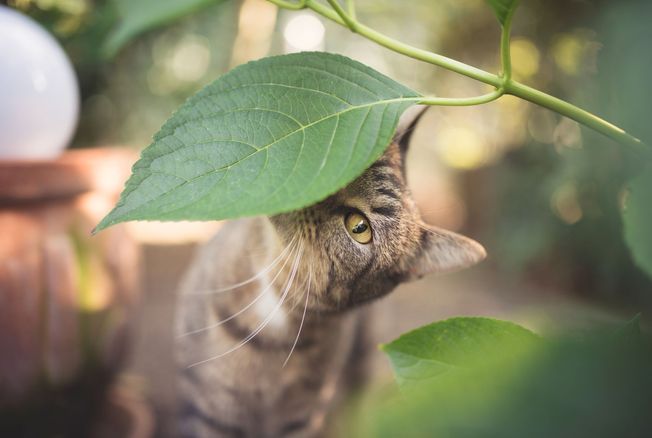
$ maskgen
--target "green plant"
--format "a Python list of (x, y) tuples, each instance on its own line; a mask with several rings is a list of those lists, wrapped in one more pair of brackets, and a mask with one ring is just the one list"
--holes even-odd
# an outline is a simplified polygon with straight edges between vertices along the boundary
[[(485, 95), (469, 98), (444, 98), (423, 96), (354, 61), (324, 53), (305, 53), (276, 57), (250, 63), (237, 68), (208, 86), (190, 99), (163, 126), (134, 168), (134, 172), (116, 208), (98, 225), (97, 230), (125, 220), (209, 220), (259, 214), (272, 214), (299, 208), (319, 200), (347, 184), (378, 157), (387, 143), (402, 111), (412, 104), (459, 106), (476, 105), (493, 101), (505, 94), (518, 96), (556, 111), (623, 143), (639, 149), (645, 147), (642, 142), (609, 123), (568, 103), (514, 81), (512, 77), (509, 44), (512, 19), (518, 2), (514, 0), (489, 1), (502, 27), (501, 48), (502, 73), (495, 75), (446, 57), (409, 46), (386, 36), (356, 21), (353, 1), (348, 1), (346, 12), (336, 0), (328, 0), (330, 8), (314, 0), (294, 2), (269, 0), (281, 7), (295, 10), (308, 8), (391, 50), (453, 71), (493, 86), (495, 90)], [(238, 124), (237, 132), (225, 132), (226, 119)], [(337, 167), (345, 166), (345, 171), (333, 173), (329, 164), (338, 159)], [(252, 139), (256, 136), (268, 136), (265, 140)], [(258, 118), (266, 124), (250, 123)]]
[[(306, 206), (325, 197), (349, 183), (381, 154), (393, 134), (400, 114), (412, 104), (464, 106), (486, 104), (508, 94), (524, 99), (573, 119), (623, 145), (639, 164), (639, 172), (632, 180), (623, 217), (626, 241), (638, 265), (652, 277), (652, 235), (648, 224), (652, 223), (650, 167), (648, 146), (616, 126), (569, 103), (513, 80), (510, 51), (511, 26), (518, 0), (488, 0), (502, 28), (500, 44), (501, 74), (493, 74), (438, 54), (416, 48), (390, 38), (358, 21), (353, 1), (320, 3), (316, 0), (268, 0), (280, 7), (292, 10), (309, 9), (363, 37), (396, 52), (464, 75), (493, 87), (489, 93), (471, 98), (448, 98), (424, 96), (353, 60), (325, 53), (304, 53), (268, 58), (237, 67), (189, 99), (163, 126), (137, 163), (116, 208), (98, 225), (97, 231), (126, 220), (210, 220), (260, 214), (273, 214)], [(396, 370), (399, 383), (414, 381), (420, 386), (427, 380), (444, 376), (446, 391), (427, 385), (438, 396), (434, 398), (414, 396), (423, 407), (443, 402), (463, 380), (481, 382), (476, 391), (498, 394), (497, 384), (516, 385), (519, 403), (505, 402), (503, 417), (514, 407), (522, 407), (523, 382), (552, 375), (557, 369), (591, 364), (616, 352), (624, 353), (614, 368), (625, 374), (633, 368), (637, 378), (639, 353), (610, 343), (603, 350), (590, 341), (588, 348), (566, 340), (547, 342), (521, 328), (502, 322), (468, 319), (434, 324), (385, 346)], [(489, 353), (487, 367), (472, 368), (480, 374), (456, 371), (458, 358), (467, 354), (474, 362), (492, 343), (501, 347)], [(590, 399), (592, 385), (608, 374), (608, 367), (597, 369), (577, 392)], [(514, 384), (509, 372), (522, 368), (533, 371)], [(453, 340), (445, 344), (437, 334), (447, 329)], [(456, 399), (461, 410), (468, 405), (469, 400), (461, 396)], [(579, 409), (586, 400), (578, 398), (570, 408)], [(647, 348), (640, 363), (649, 363), (650, 356)], [(489, 397), (480, 404), (485, 407), (498, 399)], [(552, 396), (540, 405), (560, 403)], [(539, 369), (536, 359), (542, 355), (547, 358)], [(137, 20), (132, 23), (131, 34), (138, 33)], [(123, 2), (123, 13), (128, 15), (129, 2)], [(572, 382), (577, 375), (568, 371), (567, 380)], [(626, 388), (636, 387), (637, 381), (627, 381)], [(512, 436), (524, 436), (522, 429), (516, 429)], [(189, 10), (202, 2), (188, 1)]]
[[(443, 56), (406, 45), (369, 28), (357, 20), (353, 1), (346, 1), (346, 10), (336, 0), (328, 0), (329, 7), (314, 0), (289, 1), (269, 0), (280, 7), (295, 10), (308, 8), (366, 38), (401, 54), (439, 66), (493, 86), (495, 91), (473, 98), (446, 98), (423, 96), (354, 61), (324, 53), (304, 53), (270, 58), (240, 66), (211, 84), (191, 98), (165, 123), (137, 164), (115, 209), (101, 221), (96, 230), (127, 220), (212, 220), (259, 214), (273, 214), (298, 208), (320, 200), (350, 182), (379, 156), (394, 130), (401, 112), (413, 104), (460, 106), (476, 105), (493, 101), (506, 94), (511, 94), (541, 105), (577, 121), (648, 157), (647, 146), (616, 126), (571, 104), (514, 81), (511, 74), (510, 43), (511, 23), (518, 4), (515, 0), (488, 0), (502, 28), (500, 47), (502, 72), (496, 75)], [(134, 12), (134, 18), (121, 25), (109, 40), (107, 51), (114, 51), (131, 36), (155, 23), (201, 6), (203, 2), (189, 1), (158, 9), (156, 21)], [(648, 264), (647, 243), (638, 239), (628, 239), (638, 262), (644, 269)], [(646, 223), (651, 218), (648, 210), (632, 205), (625, 217), (628, 224)], [(128, 17), (132, 2), (117, 2), (122, 15)], [(648, 198), (650, 188), (644, 187), (631, 202)], [(237, 124), (237, 132), (230, 132), (232, 122)], [(308, 64), (318, 69), (306, 72)], [(266, 123), (246, 123), (260, 119)], [(254, 88), (265, 92), (252, 93)]]
[(648, 436), (652, 430), (649, 415), (652, 380), (649, 370), (652, 365), (652, 343), (640, 331), (638, 317), (616, 328), (604, 328), (580, 335), (556, 337), (546, 339), (512, 323), (493, 319), (468, 317), (445, 320), (414, 330), (381, 348), (389, 355), (401, 393), (391, 393), (377, 398), (357, 422), (354, 436), (387, 437), (401, 436), (420, 437), (579, 437)]

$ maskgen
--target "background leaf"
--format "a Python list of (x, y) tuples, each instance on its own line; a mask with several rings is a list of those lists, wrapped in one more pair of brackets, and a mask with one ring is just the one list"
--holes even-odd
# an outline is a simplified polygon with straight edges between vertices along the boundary
[(645, 171), (631, 181), (629, 188), (630, 192), (626, 206), (623, 212), (624, 230), (626, 242), (630, 249), (637, 265), (645, 271), (648, 275), (652, 277), (652, 168), (648, 167)]
[(502, 26), (505, 24), (505, 21), (512, 11), (516, 9), (519, 0), (487, 0), (487, 2), (493, 10)]
[[(403, 386), (400, 394), (378, 393), (369, 406), (356, 418), (357, 430), (349, 432), (346, 436), (383, 438), (396, 436), (473, 438), (478, 437), (512, 438), (531, 437), (541, 438), (554, 437), (607, 438), (618, 436), (645, 437), (652, 433), (649, 413), (652, 408), (652, 348), (649, 337), (632, 333), (615, 336), (605, 327), (589, 332), (544, 340), (513, 324), (481, 318), (456, 318), (416, 330), (410, 343), (398, 343), (399, 351), (428, 358), (436, 358), (455, 366), (435, 379), (421, 380), (418, 385)], [(415, 350), (418, 342), (430, 342), (432, 351)], [(638, 323), (634, 320), (628, 324), (633, 329)], [(492, 353), (487, 361), (487, 351)]]
[(382, 348), (389, 356), (398, 381), (400, 385), (409, 386), (422, 383), (442, 374), (460, 367), (478, 366), (477, 357), (483, 357), (485, 361), (492, 360), (496, 354), (515, 351), (536, 341), (538, 337), (527, 329), (510, 322), (480, 317), (458, 317), (427, 325), (405, 334)]
[(225, 0), (112, 0), (118, 16), (118, 24), (109, 35), (102, 49), (105, 56), (112, 57), (131, 39), (143, 32), (170, 22), (183, 16), (191, 13), (211, 4), (223, 2)]
[(98, 225), (97, 230), (126, 220), (213, 220), (253, 215), (273, 214), (300, 208), (318, 201), (346, 185), (377, 159), (390, 142), (401, 113), (419, 99), (418, 94), (364, 65), (339, 55), (306, 52), (267, 58), (238, 67), (214, 82), (189, 99), (164, 125), (136, 164), (117, 205)]

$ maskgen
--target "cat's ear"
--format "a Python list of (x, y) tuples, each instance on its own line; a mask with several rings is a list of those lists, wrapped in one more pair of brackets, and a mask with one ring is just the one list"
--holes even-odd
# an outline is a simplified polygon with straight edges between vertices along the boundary
[(422, 116), (424, 115), (429, 106), (425, 105), (416, 105), (409, 108), (404, 112), (399, 121), (394, 138), (394, 142), (398, 144), (402, 155), (405, 155), (408, 149), (411, 137), (417, 124)]
[(417, 279), (431, 273), (441, 273), (457, 271), (472, 266), (486, 258), (486, 252), (482, 245), (472, 239), (456, 233), (435, 227), (424, 225), (424, 230), (428, 230), (422, 235), (420, 253), (409, 268), (410, 279)]

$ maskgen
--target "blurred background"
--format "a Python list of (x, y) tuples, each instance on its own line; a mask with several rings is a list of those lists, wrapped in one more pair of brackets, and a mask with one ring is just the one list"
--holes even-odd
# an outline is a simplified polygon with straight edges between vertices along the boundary
[[(430, 108), (415, 132), (407, 166), (409, 182), (425, 221), (475, 237), (487, 248), (488, 260), (472, 270), (406, 285), (375, 306), (377, 342), (387, 342), (406, 330), (454, 315), (486, 315), (511, 320), (544, 334), (571, 328), (581, 330), (602, 323), (625, 320), (642, 311), (644, 322), (652, 305), (652, 281), (635, 264), (624, 242), (620, 212), (627, 195), (625, 183), (642, 165), (627, 149), (558, 115), (509, 95), (491, 104), (465, 108)], [(324, 50), (352, 57), (425, 94), (453, 97), (473, 96), (489, 91), (485, 85), (385, 50), (310, 12), (281, 11), (264, 0), (193, 1), (193, 8), (174, 10), (174, 1), (10, 0), (4, 4), (36, 20), (59, 41), (72, 63), (80, 86), (79, 121), (69, 146), (71, 153), (103, 152), (74, 165), (86, 185), (72, 194), (103, 192), (103, 200), (87, 199), (75, 207), (86, 215), (70, 254), (76, 260), (85, 260), (91, 221), (107, 212), (138, 153), (173, 111), (189, 96), (236, 65), (265, 56), (307, 50)], [(220, 223), (132, 223), (118, 229), (120, 236), (106, 237), (108, 250), (98, 249), (97, 268), (75, 267), (71, 272), (111, 284), (118, 274), (125, 284), (108, 286), (110, 298), (87, 306), (77, 331), (92, 319), (89, 343), (118, 327), (99, 355), (83, 356), (75, 366), (88, 371), (100, 362), (101, 374), (53, 372), (68, 367), (55, 356), (70, 354), (70, 345), (59, 350), (32, 348), (39, 368), (0, 397), (9, 406), (2, 415), (6, 430), (18, 430), (20, 419), (56, 412), (80, 412), (92, 405), (95, 409), (89, 419), (96, 436), (172, 436), (174, 399), (172, 325), (176, 287), (197, 245), (212, 235)], [(514, 20), (512, 50), (515, 79), (588, 109), (652, 144), (652, 88), (648, 83), (652, 66), (652, 5), (646, 0), (523, 0)], [(398, 39), (493, 72), (499, 72), (499, 25), (483, 0), (357, 0), (359, 20)], [(16, 343), (4, 341), (1, 363), (15, 372), (23, 365), (6, 357), (11, 346), (25, 356), (30, 341), (5, 319), (6, 333), (16, 333)], [(0, 216), (18, 209), (20, 228), (35, 210), (24, 213), (25, 200), (1, 192)], [(0, 163), (5, 182), (29, 179), (30, 165)], [(67, 316), (50, 309), (34, 319), (47, 318), (40, 330), (57, 330)], [(96, 401), (87, 381), (110, 382), (110, 402)], [(34, 436), (64, 436), (72, 419), (65, 417), (46, 433), (35, 427)], [(378, 352), (375, 370), (378, 382), (392, 379), (388, 361)], [(133, 247), (133, 252), (112, 263), (107, 257), (118, 247)], [(31, 201), (29, 209), (42, 209), (53, 197), (46, 194)], [(25, 402), (45, 390), (57, 394), (37, 405)], [(0, 227), (4, 248), (15, 237)], [(116, 434), (115, 427), (125, 427), (137, 435)], [(71, 411), (72, 400), (82, 400), (82, 406)], [(46, 237), (51, 229), (43, 225), (38, 231)], [(49, 218), (55, 213), (38, 211), (39, 217)], [(39, 272), (49, 267), (48, 260), (40, 262)], [(93, 169), (108, 169), (101, 179)], [(131, 279), (138, 265), (140, 280)], [(10, 381), (13, 375), (7, 371), (2, 377)]]

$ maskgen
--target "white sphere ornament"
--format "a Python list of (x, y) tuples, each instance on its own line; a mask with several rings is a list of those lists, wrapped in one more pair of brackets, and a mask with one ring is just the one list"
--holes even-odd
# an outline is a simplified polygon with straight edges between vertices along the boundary
[(79, 89), (76, 76), (69, 60), (58, 42), (42, 27), (30, 18), (17, 11), (0, 5), (0, 159), (49, 159), (57, 157), (69, 143), (77, 124), (79, 108)]

